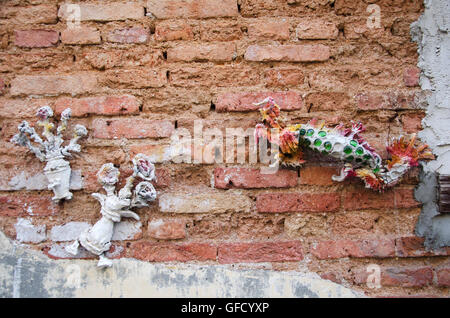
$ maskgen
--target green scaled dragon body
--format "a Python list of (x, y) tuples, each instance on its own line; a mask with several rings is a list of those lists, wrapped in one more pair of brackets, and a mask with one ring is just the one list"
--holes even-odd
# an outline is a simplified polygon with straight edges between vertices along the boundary
[(434, 158), (427, 145), (421, 144), (415, 145), (415, 135), (408, 142), (402, 137), (387, 145), (387, 151), (391, 156), (391, 160), (383, 161), (380, 156), (360, 135), (364, 128), (361, 123), (353, 123), (351, 128), (346, 128), (341, 124), (332, 128), (326, 127), (324, 121), (318, 121), (314, 119), (305, 124), (285, 125), (280, 116), (280, 108), (270, 96), (256, 105), (263, 105), (260, 110), (263, 122), (256, 126), (255, 137), (258, 142), (262, 138), (278, 145), (277, 162), (283, 165), (298, 165), (304, 162), (302, 150), (308, 148), (340, 160), (345, 163), (339, 176), (332, 176), (333, 181), (341, 181), (351, 177), (356, 177), (363, 180), (367, 188), (381, 191), (398, 183), (411, 168), (418, 165), (418, 161), (422, 159), (430, 159)]

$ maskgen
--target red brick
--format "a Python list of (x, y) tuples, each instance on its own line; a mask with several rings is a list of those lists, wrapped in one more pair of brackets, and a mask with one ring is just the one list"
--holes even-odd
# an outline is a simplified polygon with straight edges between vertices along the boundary
[(112, 120), (104, 119), (95, 119), (92, 124), (94, 138), (108, 139), (127, 138), (131, 139), (152, 138), (157, 138), (170, 137), (174, 130), (174, 126), (172, 122), (165, 120), (154, 120), (139, 118), (130, 118), (110, 119)]
[(356, 104), (359, 109), (364, 110), (391, 109), (415, 109), (420, 107), (420, 96), (413, 92), (398, 92), (388, 91), (386, 92), (380, 92), (360, 93), (355, 96)]
[(266, 86), (277, 87), (296, 86), (300, 85), (304, 83), (304, 74), (301, 69), (295, 68), (291, 68), (286, 67), (282, 68), (272, 68), (268, 70), (264, 73), (265, 82)]
[[(144, 7), (138, 3), (126, 2), (114, 2), (106, 4), (82, 3), (79, 3), (80, 11), (80, 21), (111, 21), (132, 19), (136, 20), (144, 18)], [(72, 10), (69, 10), (68, 4), (62, 4), (59, 9), (58, 16), (61, 20), (66, 21), (72, 14)]]
[(59, 212), (59, 206), (51, 201), (51, 196), (49, 195), (21, 194), (20, 196), (4, 195), (0, 196), (0, 216), (9, 216), (13, 217), (26, 216), (45, 216), (54, 215)]
[(146, 43), (149, 38), (150, 32), (148, 29), (139, 27), (134, 27), (130, 28), (122, 29), (117, 29), (108, 33), (107, 37), (107, 41), (115, 43), (124, 43), (128, 44), (133, 43)]
[(201, 18), (224, 17), (231, 17), (238, 16), (237, 0), (223, 0), (219, 1), (213, 0), (170, 0), (166, 1), (154, 0), (148, 0), (146, 6), (148, 15), (149, 13), (158, 19), (183, 18)]
[(167, 51), (167, 60), (170, 62), (177, 62), (184, 61), (182, 62), (201, 61), (213, 61), (218, 62), (231, 61), (235, 58), (236, 54), (236, 47), (234, 43), (221, 43), (219, 44), (207, 44), (197, 45), (199, 44), (180, 45), (173, 48), (169, 48)]
[(289, 91), (284, 92), (257, 92), (235, 93), (227, 93), (219, 95), (216, 102), (216, 111), (220, 112), (231, 111), (252, 111), (257, 110), (262, 106), (256, 106), (252, 104), (261, 101), (270, 96), (274, 98), (275, 102), (279, 105), (282, 110), (299, 110), (303, 108), (303, 103), (301, 95), (295, 92)]
[(214, 169), (214, 184), (215, 188), (223, 189), (236, 188), (250, 189), (253, 188), (265, 188), (272, 187), (276, 188), (295, 187), (297, 184), (297, 172), (292, 170), (279, 170), (273, 174), (262, 174), (259, 169), (241, 168), (218, 168), (220, 167)]
[(257, 211), (262, 213), (267, 212), (275, 213), (294, 212), (330, 212), (337, 211), (340, 206), (340, 196), (335, 193), (313, 193), (315, 194), (307, 193), (268, 193), (257, 195), (256, 204)]
[(112, 88), (143, 88), (160, 87), (164, 86), (167, 82), (167, 78), (166, 71), (162, 70), (130, 69), (125, 70), (110, 70), (105, 72), (105, 77), (103, 81), (107, 85)]
[(407, 133), (416, 133), (422, 130), (422, 120), (425, 116), (425, 114), (423, 113), (416, 113), (414, 114), (408, 114), (402, 115), (401, 119), (403, 127), (403, 130)]
[(325, 61), (329, 59), (330, 55), (330, 51), (329, 47), (321, 44), (311, 45), (302, 45), (267, 45), (263, 46), (259, 45), (252, 45), (247, 48), (244, 56), (245, 60), (263, 62), (277, 61), (296, 62), (310, 62)]
[(303, 259), (303, 252), (301, 243), (297, 241), (289, 241), (285, 242), (267, 242), (245, 243), (223, 243), (218, 246), (218, 257), (219, 263), (225, 264), (230, 263), (246, 263), (269, 262), (292, 261), (299, 261)]
[(394, 191), (395, 203), (395, 207), (400, 208), (409, 208), (420, 207), (421, 203), (415, 200), (414, 195), (414, 189), (399, 188), (395, 188)]
[(194, 36), (192, 28), (189, 24), (183, 22), (177, 21), (169, 24), (165, 23), (160, 23), (156, 24), (155, 28), (155, 32), (154, 36), (156, 41), (164, 41), (187, 40), (193, 40)]
[(283, 19), (271, 20), (265, 19), (260, 21), (251, 23), (248, 27), (248, 35), (250, 38), (254, 38), (266, 40), (266, 39), (279, 40), (285, 40), (289, 39), (290, 33), (289, 31), (290, 27), (289, 23)]
[(436, 270), (437, 278), (437, 282), (438, 286), (443, 287), (450, 287), (450, 268), (441, 268), (443, 269)]
[(81, 27), (77, 28), (67, 28), (61, 32), (61, 42), (64, 44), (76, 45), (87, 44), (97, 44), (101, 43), (100, 32), (96, 28), (88, 27)]
[(296, 37), (299, 39), (336, 39), (339, 32), (335, 23), (331, 21), (325, 19), (317, 18), (303, 18), (296, 28)]
[(10, 94), (14, 96), (25, 95), (55, 95), (66, 94), (77, 95), (83, 93), (91, 92), (97, 88), (97, 79), (94, 74), (84, 73), (79, 74), (59, 75), (17, 75), (11, 82)]
[(349, 210), (379, 209), (388, 208), (411, 208), (420, 206), (420, 203), (415, 200), (413, 189), (410, 189), (394, 188), (381, 193), (375, 192), (370, 190), (362, 189), (358, 191), (347, 192), (344, 196), (344, 209)]
[(362, 240), (356, 241), (348, 240), (322, 241), (314, 244), (310, 252), (319, 259), (332, 259), (349, 257), (358, 258), (364, 258), (368, 257), (373, 258), (395, 257), (395, 241), (392, 239), (369, 239), (367, 240)]
[(339, 175), (339, 169), (335, 167), (310, 166), (305, 166), (300, 169), (300, 184), (315, 185), (322, 185), (322, 186), (335, 184), (335, 182), (330, 178), (334, 175)]
[(121, 96), (102, 96), (96, 97), (74, 98), (66, 98), (66, 97), (57, 99), (55, 103), (55, 111), (58, 115), (65, 109), (69, 107), (72, 111), (72, 116), (77, 117), (94, 114), (97, 115), (115, 115), (134, 114), (139, 113), (139, 107), (141, 102), (131, 95), (123, 95)]
[(154, 219), (148, 222), (148, 235), (152, 238), (166, 240), (181, 239), (186, 237), (186, 221), (178, 219)]
[(397, 256), (402, 257), (415, 257), (438, 256), (445, 256), (450, 255), (450, 247), (446, 247), (438, 249), (430, 250), (425, 248), (424, 243), (424, 238), (415, 236), (408, 236), (406, 237), (401, 237), (396, 239)]
[[(433, 278), (433, 272), (431, 267), (406, 268), (402, 267), (391, 267), (387, 268), (382, 268), (381, 270), (380, 285), (383, 287), (422, 287), (431, 285)], [(357, 284), (366, 284), (369, 273), (365, 271), (357, 272), (353, 280)]]
[(132, 243), (130, 249), (132, 257), (134, 258), (151, 262), (177, 262), (200, 261), (216, 260), (217, 251), (217, 247), (206, 243), (190, 243), (180, 244), (158, 243), (143, 241)]
[(32, 30), (15, 30), (15, 38), (14, 42), (16, 46), (22, 47), (35, 48), (42, 48), (56, 46), (59, 40), (59, 36), (58, 32), (51, 30), (43, 30), (36, 29)]
[(416, 67), (412, 67), (405, 69), (403, 75), (404, 82), (406, 86), (411, 87), (419, 86), (419, 83), (420, 69)]

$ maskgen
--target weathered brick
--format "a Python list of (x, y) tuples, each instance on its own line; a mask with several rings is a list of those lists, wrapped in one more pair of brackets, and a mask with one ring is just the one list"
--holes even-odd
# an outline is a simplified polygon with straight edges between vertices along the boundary
[(231, 111), (251, 111), (258, 110), (261, 106), (252, 105), (261, 101), (270, 96), (274, 98), (275, 102), (279, 105), (282, 110), (300, 110), (303, 106), (302, 96), (296, 92), (290, 91), (284, 92), (256, 92), (234, 93), (225, 93), (218, 96), (216, 102), (216, 111), (220, 112)]
[(131, 139), (150, 138), (159, 138), (170, 137), (174, 130), (174, 126), (172, 122), (165, 120), (153, 120), (141, 118), (134, 118), (107, 119), (95, 119), (92, 124), (94, 138), (108, 139), (127, 138)]
[(418, 67), (409, 67), (411, 68), (404, 69), (403, 77), (405, 85), (408, 87), (412, 87), (419, 86), (419, 82), (420, 70)]
[(158, 19), (181, 18), (201, 18), (224, 17), (231, 17), (239, 15), (238, 14), (237, 0), (224, 0), (220, 1), (210, 0), (170, 0), (166, 1), (152, 0), (148, 0), (146, 6), (147, 12)]
[(170, 71), (170, 84), (176, 87), (193, 87), (197, 88), (202, 87), (231, 87), (251, 85), (256, 85), (259, 83), (261, 74), (258, 69), (240, 64), (213, 65), (215, 66), (198, 64), (195, 67), (191, 66), (185, 66), (174, 69)]
[(160, 87), (164, 86), (167, 82), (167, 78), (166, 71), (162, 70), (156, 70), (129, 69), (125, 70), (110, 70), (106, 72), (103, 81), (105, 84), (112, 88), (145, 88)]
[(305, 166), (300, 169), (300, 184), (315, 185), (331, 185), (335, 183), (331, 178), (334, 175), (338, 175), (339, 173), (338, 168), (334, 167), (312, 166)]
[(62, 225), (56, 225), (52, 227), (49, 237), (52, 241), (56, 242), (73, 241), (79, 238), (80, 234), (91, 227), (91, 224), (84, 222), (69, 222)]
[[(217, 192), (207, 193), (172, 193), (164, 193), (159, 196), (159, 206), (160, 212), (173, 213), (215, 213), (238, 212), (249, 212), (251, 208), (251, 201), (249, 197), (241, 194), (228, 192), (226, 193)], [(229, 202), (233, 202), (232, 206)]]
[[(414, 267), (410, 268), (400, 267), (388, 267), (386, 268), (382, 268), (381, 271), (380, 283), (381, 287), (390, 287), (394, 286), (403, 287), (421, 287), (428, 286), (432, 284), (433, 276), (433, 272), (431, 267)], [(360, 271), (356, 273), (353, 281), (357, 284), (366, 284), (369, 273), (365, 271)]]
[(396, 110), (407, 109), (414, 109), (421, 108), (422, 102), (422, 96), (421, 96), (414, 92), (403, 92), (388, 91), (384, 92), (380, 92), (358, 93), (355, 97), (357, 107), (362, 110), (392, 109)]
[(177, 62), (181, 61), (185, 62), (198, 61), (212, 61), (219, 62), (230, 61), (234, 59), (236, 55), (236, 47), (234, 43), (221, 43), (219, 44), (198, 44), (180, 45), (173, 48), (169, 48), (167, 51), (167, 60), (170, 62)]
[(296, 28), (296, 37), (299, 39), (337, 39), (339, 31), (335, 23), (329, 20), (318, 18), (303, 18)]
[(211, 244), (205, 243), (187, 243), (183, 244), (165, 243), (158, 243), (142, 241), (131, 244), (130, 248), (132, 257), (134, 258), (151, 262), (178, 262), (201, 261), (216, 260), (217, 247)]
[(335, 92), (312, 92), (307, 95), (305, 99), (305, 103), (307, 108), (310, 112), (323, 111), (334, 111), (348, 109), (352, 109), (349, 96), (345, 93)]
[(311, 251), (313, 255), (320, 259), (332, 259), (349, 257), (358, 258), (364, 258), (368, 257), (373, 258), (378, 258), (395, 257), (395, 241), (392, 239), (371, 239), (355, 241), (343, 239), (344, 240), (326, 241), (321, 241), (313, 244)]
[(118, 43), (124, 43), (128, 44), (133, 43), (145, 43), (149, 40), (150, 32), (148, 29), (139, 27), (134, 27), (130, 28), (122, 29), (117, 29), (112, 31), (108, 33), (107, 38), (107, 42)]
[(248, 35), (250, 38), (263, 39), (281, 40), (285, 40), (289, 39), (290, 33), (289, 31), (290, 27), (289, 23), (284, 19), (271, 20), (266, 19), (258, 21), (251, 23), (248, 27)]
[(262, 174), (259, 169), (241, 168), (218, 168), (220, 167), (214, 169), (214, 184), (215, 188), (223, 189), (236, 188), (250, 189), (253, 188), (265, 188), (272, 187), (276, 188), (295, 187), (297, 184), (297, 171), (282, 169), (273, 174)]
[(9, 23), (20, 25), (29, 24), (52, 24), (57, 22), (57, 6), (52, 4), (42, 4), (38, 5), (34, 5), (25, 7), (21, 6), (17, 6), (12, 7), (4, 6), (0, 7), (0, 17), (7, 19)]
[(191, 26), (185, 22), (179, 21), (170, 21), (170, 23), (162, 22), (156, 24), (155, 28), (155, 32), (154, 36), (156, 41), (165, 41), (186, 40), (191, 40), (195, 37)]
[(394, 193), (395, 202), (395, 206), (398, 208), (409, 208), (420, 207), (421, 203), (416, 200), (414, 196), (414, 189), (400, 188), (395, 188)]
[(61, 33), (61, 42), (64, 44), (76, 45), (91, 44), (97, 44), (101, 43), (100, 32), (96, 28), (88, 27), (83, 27), (76, 28), (70, 28), (64, 29)]
[(218, 246), (218, 259), (219, 263), (245, 263), (268, 262), (291, 261), (299, 261), (303, 259), (303, 251), (301, 243), (298, 241), (289, 241), (285, 242), (260, 242), (238, 243), (223, 243)]
[(297, 212), (330, 212), (337, 211), (340, 206), (340, 196), (335, 193), (313, 193), (315, 194), (307, 193), (268, 193), (257, 195), (256, 204), (257, 211), (263, 213), (267, 212), (274, 213)]
[(17, 75), (11, 82), (11, 87), (10, 92), (12, 96), (27, 95), (53, 95), (66, 94), (77, 95), (83, 93), (93, 92), (97, 87), (97, 79), (95, 74), (83, 73), (81, 74), (59, 75)]
[(450, 287), (450, 268), (443, 268), (436, 270), (437, 278), (437, 282), (438, 286), (443, 287)]
[(329, 47), (321, 44), (311, 45), (297, 45), (252, 45), (247, 48), (244, 56), (245, 60), (263, 62), (277, 61), (296, 62), (316, 62), (329, 60), (330, 55), (330, 51)]
[(272, 68), (264, 72), (264, 77), (266, 86), (275, 87), (297, 86), (304, 83), (304, 73), (298, 68), (281, 67), (279, 68)]
[[(82, 55), (82, 60), (88, 62), (86, 63), (94, 68), (102, 70), (105, 69), (109, 69), (117, 67), (131, 67), (142, 66), (153, 67), (162, 64), (164, 60), (162, 52), (158, 50), (152, 50), (143, 47), (141, 48), (135, 48), (134, 50), (118, 49), (111, 49), (107, 51), (101, 50), (90, 51)], [(142, 70), (134, 72), (141, 78), (143, 82), (145, 78), (145, 74)], [(111, 78), (111, 83), (120, 83), (120, 80), (126, 80), (126, 76), (117, 79)], [(109, 74), (109, 76), (119, 75), (118, 72)], [(160, 76), (164, 76), (164, 74), (160, 74)]]
[(152, 238), (166, 240), (181, 239), (186, 237), (186, 221), (179, 219), (152, 219), (148, 224), (148, 235)]
[(0, 95), (3, 95), (6, 89), (6, 85), (4, 80), (1, 77), (0, 80)]
[(438, 256), (443, 256), (450, 255), (450, 247), (446, 247), (434, 249), (427, 249), (424, 245), (424, 238), (415, 236), (407, 236), (401, 237), (396, 239), (396, 246), (397, 250), (396, 252), (397, 256), (402, 257), (415, 257)]
[(0, 98), (0, 116), (6, 118), (16, 118), (20, 119), (25, 118), (35, 118), (36, 113), (39, 108), (46, 105), (52, 105), (52, 101), (48, 99), (31, 99), (27, 100), (21, 99), (14, 99)]
[(423, 113), (415, 113), (413, 114), (405, 114), (401, 116), (401, 121), (403, 126), (403, 130), (407, 133), (416, 133), (422, 130), (422, 120), (425, 116), (425, 114)]
[(5, 195), (0, 196), (0, 216), (11, 216), (15, 217), (22, 216), (48, 216), (57, 214), (59, 211), (59, 206), (51, 201), (51, 195), (23, 194), (19, 196)]
[(130, 146), (130, 156), (133, 157), (138, 153), (142, 153), (150, 157), (152, 162), (156, 163), (160, 163), (167, 162), (172, 160), (172, 148), (168, 145), (164, 145), (156, 144), (158, 145), (146, 144), (141, 145), (136, 145)]
[(57, 31), (49, 30), (45, 30), (36, 29), (32, 30), (15, 30), (15, 35), (14, 44), (19, 47), (36, 48), (43, 48), (55, 46), (57, 45), (59, 39), (59, 35)]
[(46, 224), (38, 225), (33, 225), (28, 219), (19, 218), (17, 222), (14, 226), (16, 231), (16, 240), (22, 243), (38, 243), (42, 242), (46, 240)]
[[(80, 21), (105, 21), (128, 20), (128, 19), (137, 20), (144, 18), (144, 7), (138, 3), (128, 2), (115, 2), (106, 4), (82, 3), (78, 4), (80, 12)], [(66, 21), (71, 19), (74, 11), (70, 4), (62, 4), (59, 9), (58, 16), (61, 20)]]
[(77, 117), (94, 114), (97, 115), (116, 115), (135, 114), (139, 113), (139, 109), (141, 102), (131, 95), (122, 95), (120, 96), (102, 96), (96, 97), (74, 98), (66, 98), (66, 97), (57, 99), (55, 103), (55, 113), (60, 114), (65, 108), (71, 108), (72, 112), (72, 116)]

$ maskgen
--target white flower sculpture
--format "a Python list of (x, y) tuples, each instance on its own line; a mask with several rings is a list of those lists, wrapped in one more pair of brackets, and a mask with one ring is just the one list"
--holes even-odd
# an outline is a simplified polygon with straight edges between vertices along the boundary
[[(111, 163), (104, 164), (97, 174), (98, 180), (105, 190), (107, 194), (95, 193), (91, 194), (101, 203), (101, 219), (89, 229), (82, 233), (77, 241), (65, 248), (67, 251), (75, 256), (78, 252), (78, 248), (80, 244), (90, 252), (99, 256), (98, 267), (111, 267), (113, 262), (104, 255), (110, 249), (115, 223), (120, 222), (122, 217), (130, 217), (140, 221), (139, 215), (129, 209), (148, 206), (148, 203), (156, 200), (156, 192), (150, 181), (155, 180), (155, 168), (148, 157), (142, 154), (138, 154), (133, 160), (133, 174), (127, 178), (125, 186), (116, 195), (116, 185), (119, 179), (119, 170)], [(132, 193), (132, 188), (137, 177), (146, 180), (139, 183)]]
[[(57, 202), (62, 199), (71, 199), (73, 195), (69, 190), (71, 171), (70, 165), (68, 161), (63, 158), (67, 157), (72, 158), (71, 152), (81, 152), (81, 147), (78, 143), (79, 139), (87, 135), (87, 129), (81, 125), (76, 125), (74, 129), (74, 135), (67, 146), (62, 146), (64, 141), (63, 134), (67, 127), (67, 123), (71, 116), (71, 109), (67, 108), (62, 112), (59, 127), (58, 125), (56, 135), (53, 134), (54, 124), (49, 121), (53, 116), (53, 110), (48, 106), (43, 106), (37, 111), (38, 125), (43, 127), (43, 131), (42, 135), (45, 137), (45, 141), (38, 135), (33, 127), (31, 127), (27, 121), (23, 121), (18, 127), (19, 133), (13, 136), (11, 142), (21, 146), (25, 146), (33, 152), (39, 160), (47, 163), (44, 169), (44, 173), (49, 181), (48, 189), (53, 190), (54, 194), (52, 200)], [(32, 141), (37, 144), (33, 146)]]

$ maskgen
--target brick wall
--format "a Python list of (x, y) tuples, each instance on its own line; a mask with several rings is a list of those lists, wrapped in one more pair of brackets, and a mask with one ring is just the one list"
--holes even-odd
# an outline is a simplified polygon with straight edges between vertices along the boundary
[[(330, 124), (360, 119), (368, 127), (365, 136), (385, 156), (384, 146), (389, 137), (420, 131), (423, 115), (423, 93), (418, 86), (418, 77), (416, 45), (410, 41), (409, 24), (418, 19), (424, 7), (420, 0), (380, 0), (381, 28), (367, 28), (367, 5), (364, 1), (282, 0), (200, 0), (138, 1), (132, 2), (92, 1), (80, 3), (81, 19), (79, 28), (67, 28), (67, 9), (61, 1), (35, 1), (5, 1), (0, 8), (0, 227), (4, 233), (57, 259), (69, 257), (61, 248), (99, 218), (99, 205), (90, 193), (101, 190), (94, 175), (103, 163), (112, 162), (121, 169), (122, 179), (130, 174), (130, 159), (138, 152), (148, 153), (156, 160), (158, 201), (149, 208), (139, 209), (140, 223), (127, 220), (115, 234), (109, 257), (130, 257), (151, 262), (191, 262), (209, 264), (239, 264), (239, 266), (316, 272), (323, 277), (375, 296), (448, 296), (450, 264), (448, 260), (449, 248), (432, 252), (424, 250), (422, 239), (415, 236), (413, 231), (421, 208), (412, 195), (418, 181), (416, 169), (400, 186), (381, 195), (367, 191), (357, 182), (333, 183), (330, 178), (340, 168), (334, 163), (311, 161), (299, 170), (281, 170), (268, 179), (253, 165), (173, 163), (165, 157), (175, 127), (192, 130), (194, 119), (203, 119), (204, 127), (253, 127), (260, 117), (251, 103), (273, 95), (292, 122), (304, 122), (313, 117), (326, 119)], [(34, 112), (46, 103), (59, 113), (67, 106), (72, 108), (74, 122), (86, 125), (90, 137), (82, 142), (82, 153), (71, 161), (72, 168), (84, 181), (74, 188), (74, 199), (59, 205), (52, 204), (41, 174), (43, 165), (25, 149), (8, 143), (23, 118), (35, 124)], [(371, 263), (381, 266), (381, 289), (371, 289), (366, 286), (367, 268)], [(90, 254), (82, 253), (76, 257), (91, 258)]]

